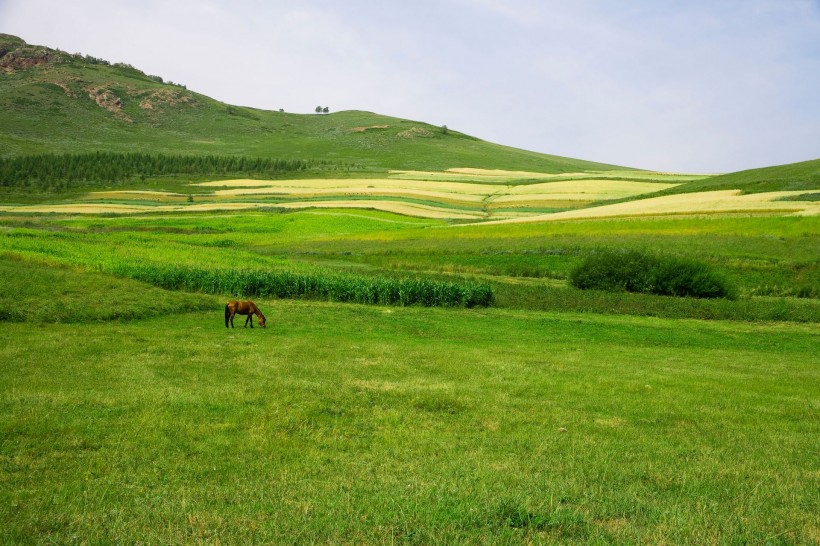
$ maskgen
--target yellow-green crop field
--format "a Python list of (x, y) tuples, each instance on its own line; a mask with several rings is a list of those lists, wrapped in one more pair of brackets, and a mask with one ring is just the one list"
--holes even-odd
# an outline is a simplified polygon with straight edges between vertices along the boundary
[(156, 190), (111, 190), (90, 192), (69, 202), (14, 206), (0, 206), (0, 211), (40, 213), (93, 213), (195, 212), (279, 207), (287, 209), (323, 208), (367, 208), (411, 216), (467, 221), (540, 221), (581, 218), (694, 214), (789, 214), (812, 215), (820, 213), (820, 201), (783, 200), (820, 191), (783, 191), (742, 195), (739, 190), (712, 191), (639, 199), (643, 196), (671, 188), (685, 181), (698, 180), (698, 176), (624, 171), (552, 174), (476, 169), (451, 169), (443, 172), (415, 171), (395, 171), (381, 178), (295, 179), (274, 180), (240, 179), (199, 182), (191, 185), (199, 192), (189, 198), (185, 193)]

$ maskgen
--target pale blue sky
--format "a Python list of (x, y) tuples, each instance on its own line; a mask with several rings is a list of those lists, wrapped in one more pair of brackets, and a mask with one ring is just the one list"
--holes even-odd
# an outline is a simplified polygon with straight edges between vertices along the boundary
[(820, 0), (573, 0), (416, 0), (409, 2), (366, 0), (255, 1), (251, 0), (0, 0), (0, 32), (18, 35), (26, 41), (130, 64), (228, 103), (308, 113), (320, 104), (333, 110), (361, 109), (443, 125), (498, 143), (548, 153), (650, 169), (696, 172), (722, 172), (820, 158)]

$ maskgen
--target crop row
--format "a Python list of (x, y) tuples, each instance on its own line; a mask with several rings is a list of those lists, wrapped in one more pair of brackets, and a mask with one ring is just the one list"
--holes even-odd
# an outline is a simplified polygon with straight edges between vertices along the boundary
[(423, 279), (404, 279), (350, 275), (338, 275), (324, 272), (310, 273), (298, 273), (285, 271), (250, 269), (206, 269), (190, 267), (120, 262), (110, 266), (109, 271), (116, 275), (132, 278), (171, 290), (182, 290), (247, 297), (303, 298), (342, 302), (389, 305), (456, 306), (474, 307), (490, 305), (493, 299), (493, 291), (489, 284), (471, 282), (457, 283)]

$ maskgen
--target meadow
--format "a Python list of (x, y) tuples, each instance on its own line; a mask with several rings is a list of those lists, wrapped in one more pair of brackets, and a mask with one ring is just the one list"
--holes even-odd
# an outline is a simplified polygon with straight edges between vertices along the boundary
[[(96, 542), (481, 543), (744, 543), (809, 544), (818, 542), (818, 382), (817, 218), (757, 216), (620, 219), (479, 226), (370, 211), (332, 210), (116, 215), (7, 215), (0, 218), (0, 417), (2, 542)], [(130, 274), (126, 267), (163, 271), (170, 266), (224, 272), (239, 265), (250, 271), (283, 271), (354, 278), (423, 279), (457, 285), (484, 283), (494, 292), (491, 306), (357, 305), (309, 294), (256, 300), (268, 318), (269, 328), (225, 330), (221, 311), (229, 289), (164, 290), (157, 281)], [(674, 248), (677, 255), (702, 258), (729, 274), (739, 286), (739, 300), (710, 300), (576, 290), (565, 281), (574, 265), (598, 248)]]
[[(820, 419), (820, 208), (820, 160), (718, 176), (651, 172), (513, 149), (430, 124), (364, 112), (303, 115), (227, 105), (124, 65), (48, 49), (47, 61), (3, 70), (0, 86), (0, 543), (575, 544), (820, 544)], [(733, 299), (684, 297), (576, 288), (578, 266), (615, 252), (716, 273), (730, 285)], [(252, 297), (267, 316), (268, 328), (224, 328), (225, 300)], [(41, 59), (44, 49), (0, 33), (0, 46), (23, 59)]]
[(79, 321), (67, 324), (7, 323), (0, 328), (3, 480), (0, 507), (3, 542), (86, 542), (487, 543), (738, 543), (809, 544), (818, 541), (816, 450), (818, 398), (817, 329), (812, 325), (690, 321), (493, 309), (478, 310), (397, 308), (264, 299), (269, 328), (224, 330), (219, 308), (130, 321)]
[[(533, 308), (545, 293), (562, 293), (567, 303), (587, 297), (567, 289), (565, 282), (571, 269), (587, 255), (603, 248), (662, 249), (684, 258), (697, 258), (720, 268), (738, 285), (741, 301), (694, 304), (734, 307), (791, 308), (796, 313), (815, 312), (820, 280), (817, 247), (818, 217), (741, 216), (626, 218), (522, 224), (460, 225), (437, 219), (414, 218), (370, 210), (318, 209), (303, 212), (269, 211), (99, 216), (9, 215), (0, 220), (6, 227), (0, 250), (32, 260), (110, 272), (131, 265), (166, 267), (225, 269), (237, 268), (352, 275), (431, 278), (458, 281), (479, 280), (496, 284), (498, 292), (519, 294), (515, 306)], [(664, 300), (658, 305), (637, 301), (632, 312), (641, 313), (641, 307), (671, 309), (692, 304)], [(804, 299), (763, 300), (759, 296), (792, 296)]]

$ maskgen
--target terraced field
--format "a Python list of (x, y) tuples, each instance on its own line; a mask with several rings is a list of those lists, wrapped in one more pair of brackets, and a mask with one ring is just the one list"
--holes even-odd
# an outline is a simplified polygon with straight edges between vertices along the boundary
[(742, 195), (741, 190), (721, 190), (650, 197), (654, 193), (672, 189), (686, 182), (702, 180), (705, 176), (628, 171), (588, 172), (553, 174), (531, 172), (456, 168), (445, 171), (392, 171), (378, 178), (334, 178), (273, 180), (243, 179), (219, 180), (193, 183), (188, 187), (197, 195), (158, 190), (111, 190), (90, 192), (69, 202), (18, 206), (10, 205), (0, 206), (0, 211), (11, 212), (79, 214), (167, 212), (257, 209), (267, 207), (286, 209), (329, 208), (371, 209), (411, 216), (459, 221), (504, 221), (523, 222), (607, 217), (738, 213), (815, 215), (820, 213), (820, 203), (814, 197), (820, 190), (779, 191)]
[(755, 214), (816, 215), (820, 214), (820, 202), (809, 197), (820, 194), (820, 190), (771, 192), (743, 195), (740, 190), (723, 190), (663, 196), (578, 210), (567, 211), (553, 214), (537, 215), (508, 221), (542, 221), (640, 216), (687, 215), (703, 214), (707, 215), (730, 214)]
[(91, 192), (70, 202), (0, 207), (4, 212), (133, 213), (248, 209), (273, 206), (290, 209), (313, 208), (369, 208), (412, 216), (458, 220), (488, 220), (517, 218), (576, 209), (612, 200), (635, 197), (671, 188), (688, 178), (684, 176), (629, 171), (550, 174), (532, 172), (471, 169), (453, 169), (446, 171), (391, 171), (380, 178), (336, 178), (271, 180), (241, 179), (200, 182), (191, 185), (191, 191), (206, 188), (211, 191), (189, 196), (183, 193), (158, 190), (124, 190)]

